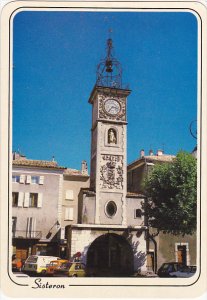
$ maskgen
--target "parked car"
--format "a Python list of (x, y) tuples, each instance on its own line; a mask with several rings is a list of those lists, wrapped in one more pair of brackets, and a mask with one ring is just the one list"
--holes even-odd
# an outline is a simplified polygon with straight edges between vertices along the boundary
[(195, 273), (196, 272), (196, 268), (193, 266), (184, 266), (182, 267), (178, 270), (178, 271), (170, 273), (171, 277), (186, 278), (192, 277)]
[(60, 259), (59, 257), (51, 256), (50, 256), (32, 255), (28, 257), (23, 267), (23, 272), (29, 275), (41, 274), (45, 274), (46, 272), (46, 267), (51, 261)]
[(21, 273), (22, 269), (22, 268), (24, 264), (25, 260), (24, 260), (20, 258), (14, 258), (12, 261), (12, 271), (20, 271)]
[(187, 266), (181, 263), (175, 262), (170, 262), (168, 263), (163, 263), (161, 267), (159, 269), (157, 273), (159, 277), (177, 277), (181, 278), (181, 277), (185, 278), (193, 276), (196, 270), (196, 268), (194, 267)]
[(49, 263), (46, 267), (46, 274), (47, 276), (51, 276), (53, 275), (55, 270), (61, 266), (63, 264), (69, 263), (67, 262), (69, 261), (64, 259), (60, 259), (58, 260), (54, 260)]
[(83, 263), (79, 262), (66, 262), (68, 263), (63, 263), (61, 266), (54, 270), (54, 276), (61, 277), (59, 276), (68, 277), (85, 277), (86, 275), (85, 269), (85, 265)]

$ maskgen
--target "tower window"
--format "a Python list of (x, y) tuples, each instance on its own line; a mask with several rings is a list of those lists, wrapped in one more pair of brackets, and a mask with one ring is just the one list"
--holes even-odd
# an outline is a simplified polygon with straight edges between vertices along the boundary
[(117, 211), (117, 207), (114, 201), (109, 201), (106, 206), (106, 213), (109, 217), (113, 217), (116, 213)]
[(135, 218), (141, 218), (142, 216), (142, 210), (140, 209), (135, 209)]

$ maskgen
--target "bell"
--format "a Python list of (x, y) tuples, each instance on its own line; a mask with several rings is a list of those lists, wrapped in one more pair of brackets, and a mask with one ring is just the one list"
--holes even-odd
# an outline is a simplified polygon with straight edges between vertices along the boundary
[(112, 65), (112, 61), (111, 60), (107, 60), (106, 63), (106, 72), (110, 72), (109, 73), (113, 72)]

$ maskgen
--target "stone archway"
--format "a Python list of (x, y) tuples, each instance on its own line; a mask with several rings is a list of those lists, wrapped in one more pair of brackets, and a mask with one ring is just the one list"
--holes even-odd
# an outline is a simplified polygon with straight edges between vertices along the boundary
[(133, 252), (131, 247), (127, 240), (122, 236), (113, 233), (109, 233), (96, 238), (90, 246), (87, 253), (87, 268), (90, 274), (96, 276), (124, 276), (133, 274)]

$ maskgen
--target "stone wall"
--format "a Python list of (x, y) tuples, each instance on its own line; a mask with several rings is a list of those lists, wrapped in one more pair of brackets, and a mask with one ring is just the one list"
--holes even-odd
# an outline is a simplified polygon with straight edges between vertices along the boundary
[(145, 233), (140, 231), (139, 235), (137, 230), (126, 229), (120, 230), (112, 230), (92, 228), (72, 228), (71, 243), (71, 257), (73, 257), (77, 252), (81, 252), (82, 258), (83, 263), (87, 264), (87, 253), (90, 246), (94, 240), (102, 235), (109, 233), (113, 233), (118, 235), (122, 235), (129, 243), (131, 245), (134, 257), (134, 272), (139, 272), (144, 273), (146, 270), (146, 248)]

